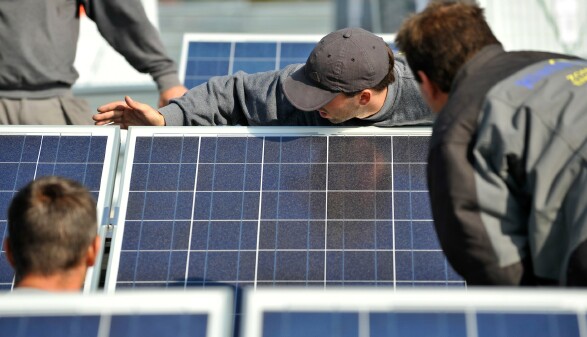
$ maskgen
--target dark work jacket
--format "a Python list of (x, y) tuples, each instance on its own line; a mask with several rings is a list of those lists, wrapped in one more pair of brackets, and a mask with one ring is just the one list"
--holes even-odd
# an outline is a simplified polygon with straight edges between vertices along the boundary
[(565, 284), (568, 262), (574, 250), (587, 239), (587, 147), (587, 62), (569, 56), (538, 52), (505, 52), (499, 44), (485, 48), (459, 70), (451, 89), (447, 103), (439, 114), (433, 128), (429, 157), (428, 178), (434, 221), (442, 247), (453, 267), (471, 284), (491, 284), (514, 285), (535, 282), (540, 278)]

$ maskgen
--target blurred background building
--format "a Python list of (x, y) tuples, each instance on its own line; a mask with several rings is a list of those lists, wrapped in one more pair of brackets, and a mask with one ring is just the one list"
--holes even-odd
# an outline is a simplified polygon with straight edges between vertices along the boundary
[[(336, 29), (348, 26), (360, 26), (377, 33), (394, 33), (406, 16), (425, 7), (429, 0), (142, 0), (151, 21), (159, 28), (164, 43), (170, 56), (179, 63), (183, 34), (190, 33), (314, 34), (324, 35)], [(553, 51), (587, 57), (587, 22), (583, 18), (587, 12), (587, 0), (477, 0), (480, 5), (486, 9), (486, 16), (496, 35), (508, 50), (528, 49)], [(79, 96), (85, 97), (93, 108), (110, 101), (121, 99), (125, 93), (137, 99), (155, 106), (157, 101), (156, 89), (148, 75), (139, 74), (102, 40), (92, 22), (87, 19), (82, 21), (82, 33), (76, 63), (80, 78), (74, 89)]]

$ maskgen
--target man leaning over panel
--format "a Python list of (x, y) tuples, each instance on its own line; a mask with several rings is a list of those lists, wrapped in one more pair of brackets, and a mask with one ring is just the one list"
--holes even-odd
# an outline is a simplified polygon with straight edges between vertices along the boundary
[(415, 81), (404, 60), (400, 57), (395, 58), (387, 43), (381, 38), (361, 28), (347, 28), (330, 33), (320, 41), (311, 53), (306, 63), (287, 66), (281, 70), (250, 74), (239, 72), (233, 75), (213, 77), (208, 82), (193, 88), (180, 98), (172, 100), (170, 104), (157, 110), (126, 97), (124, 102), (114, 102), (101, 106), (94, 118), (97, 125), (112, 123), (125, 128), (132, 125), (299, 125), (388, 126), (414, 124), (429, 124), (432, 120), (432, 114), (421, 98)]
[(428, 179), (434, 222), (443, 249), (452, 265), (470, 284), (525, 285), (556, 284), (568, 286), (587, 286), (587, 147), (587, 61), (568, 55), (531, 51), (506, 52), (493, 34), (484, 17), (482, 9), (476, 5), (444, 2), (431, 4), (422, 12), (407, 19), (398, 32), (396, 42), (418, 80), (424, 99), (438, 115), (433, 128), (428, 161)]

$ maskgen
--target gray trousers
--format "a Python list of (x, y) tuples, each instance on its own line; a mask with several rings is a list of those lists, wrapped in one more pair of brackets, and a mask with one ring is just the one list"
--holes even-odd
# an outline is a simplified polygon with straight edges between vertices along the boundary
[(88, 125), (93, 124), (92, 115), (88, 104), (85, 100), (71, 96), (58, 96), (53, 98), (39, 99), (15, 98), (0, 98), (0, 125)]

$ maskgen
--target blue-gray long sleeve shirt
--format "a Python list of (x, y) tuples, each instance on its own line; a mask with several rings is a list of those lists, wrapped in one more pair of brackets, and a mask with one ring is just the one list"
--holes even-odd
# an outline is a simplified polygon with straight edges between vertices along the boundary
[[(302, 64), (288, 66), (280, 70), (253, 74), (238, 72), (234, 75), (214, 77), (207, 82), (191, 89), (183, 96), (174, 100), (168, 106), (158, 109), (164, 117), (167, 125), (246, 125), (250, 126), (269, 125), (331, 126), (336, 125), (321, 117), (317, 111), (306, 112), (296, 109), (286, 98), (282, 89), (282, 82)], [(395, 82), (388, 87), (388, 93), (384, 104), (380, 111), (374, 115), (364, 119), (354, 118), (336, 126), (390, 126), (431, 124), (433, 119), (431, 112), (421, 97), (418, 86), (404, 59), (396, 56), (394, 68)]]

